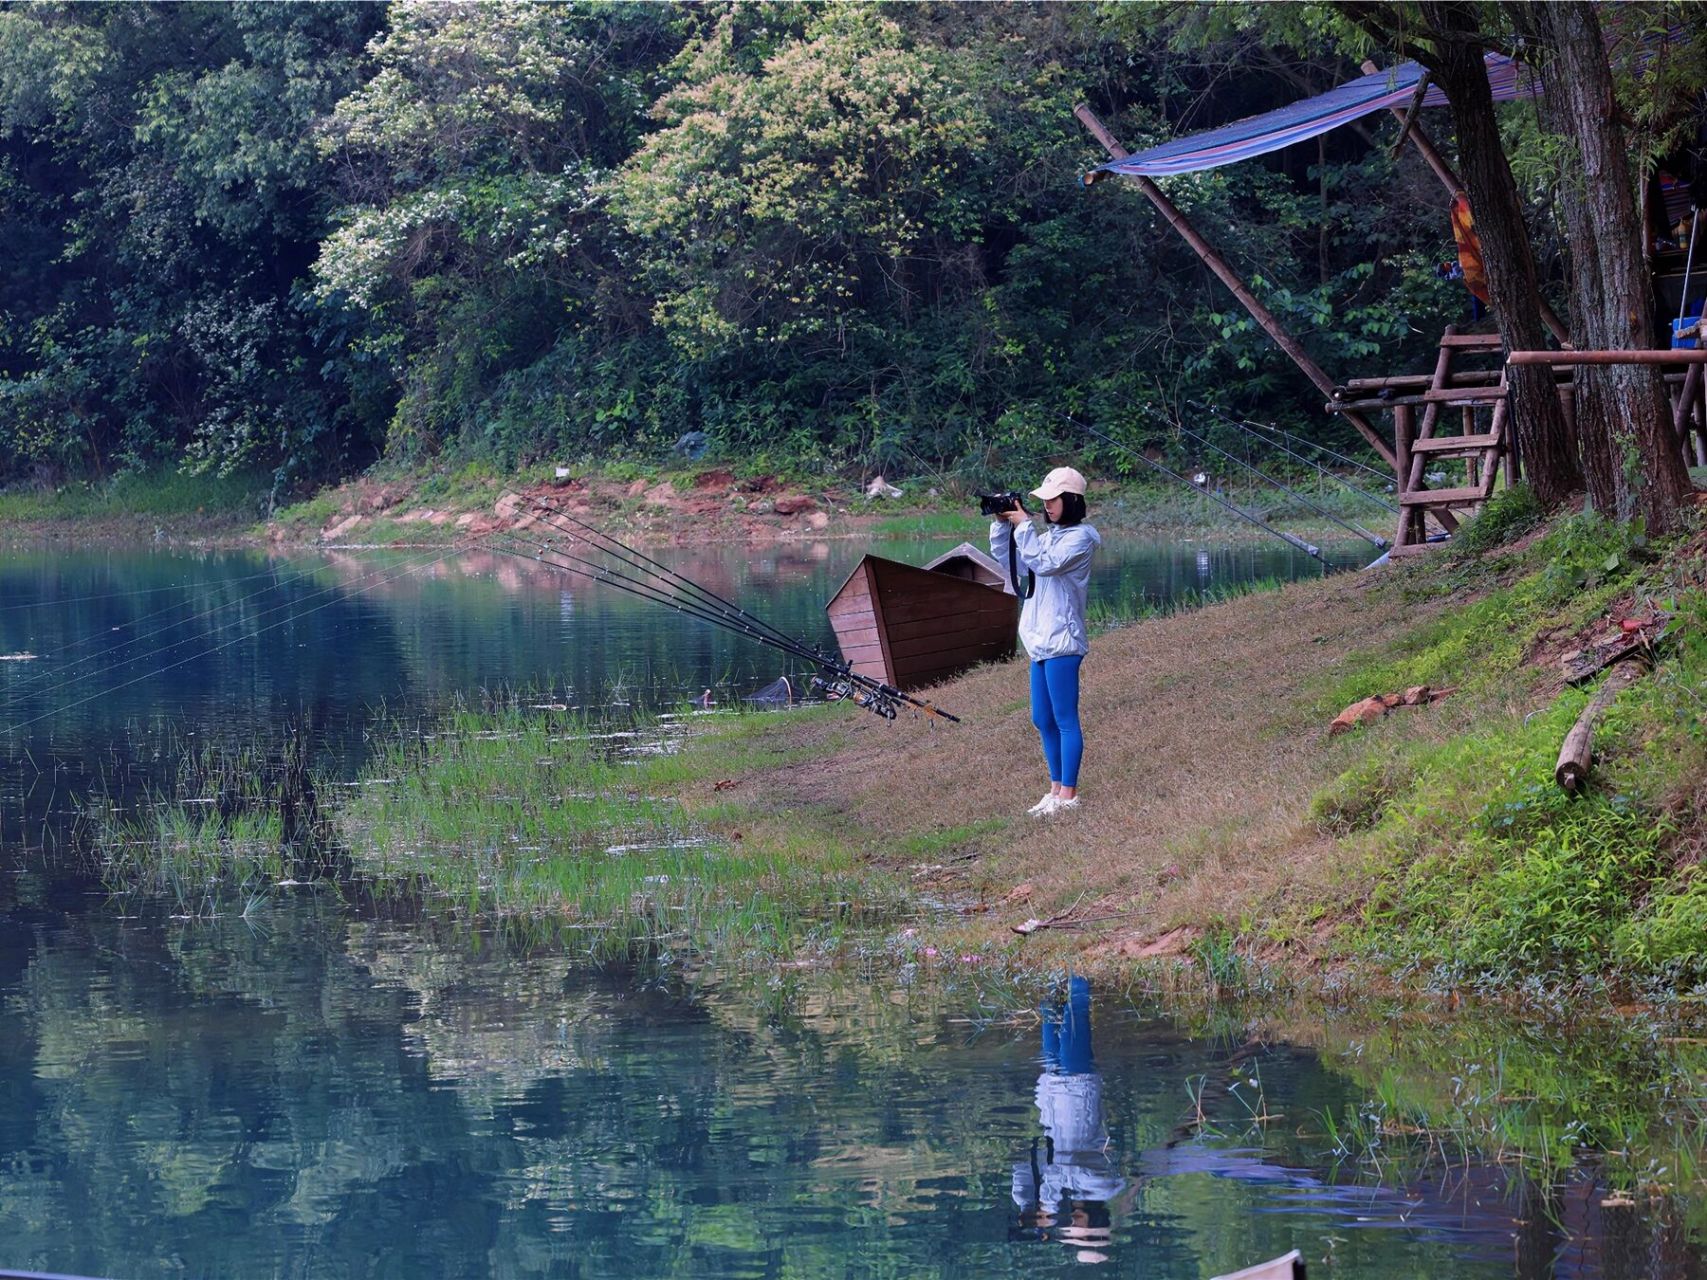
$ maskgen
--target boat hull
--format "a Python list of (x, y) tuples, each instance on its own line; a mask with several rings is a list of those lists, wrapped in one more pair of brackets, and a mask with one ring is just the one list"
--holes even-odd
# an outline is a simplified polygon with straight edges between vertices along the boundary
[(977, 582), (867, 554), (825, 607), (843, 657), (857, 673), (907, 692), (947, 680), (980, 663), (1005, 659), (1015, 651), (1020, 603), (1013, 595)]

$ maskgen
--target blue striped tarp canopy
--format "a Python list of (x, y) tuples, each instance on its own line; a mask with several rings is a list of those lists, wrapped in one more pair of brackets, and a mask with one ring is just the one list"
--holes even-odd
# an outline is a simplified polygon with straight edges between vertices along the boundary
[[(1085, 177), (1087, 182), (1111, 173), (1152, 177), (1197, 172), (1259, 156), (1317, 136), (1375, 111), (1407, 106), (1424, 71), (1416, 62), (1407, 62), (1388, 70), (1375, 72), (1337, 86), (1321, 94), (1245, 119), (1173, 140), (1098, 167)], [(1540, 91), (1536, 77), (1504, 55), (1490, 53), (1484, 58), (1496, 102), (1533, 96)], [(1444, 94), (1431, 84), (1422, 101), (1425, 106), (1447, 105)]]

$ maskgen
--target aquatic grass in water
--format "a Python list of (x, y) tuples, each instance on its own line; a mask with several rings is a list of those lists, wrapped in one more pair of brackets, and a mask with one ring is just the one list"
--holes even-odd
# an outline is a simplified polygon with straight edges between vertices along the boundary
[[(417, 890), (471, 914), (549, 916), (586, 933), (592, 950), (620, 950), (636, 946), (697, 951), (733, 948), (765, 954), (838, 948), (849, 924), (896, 909), (900, 892), (859, 867), (850, 852), (820, 843), (771, 839), (760, 848), (743, 841), (739, 831), (718, 839), (704, 823), (740, 817), (711, 809), (697, 823), (665, 792), (728, 767), (752, 746), (753, 729), (731, 725), (717, 736), (729, 741), (682, 754), (615, 753), (608, 738), (581, 717), (532, 709), (518, 701), (479, 712), (455, 711), (426, 736), (393, 738), (379, 749), (337, 810), (335, 823), (358, 871), (395, 890)], [(667, 731), (654, 722), (641, 742)]]
[(326, 870), (316, 827), (314, 789), (303, 760), (300, 736), (295, 736), (281, 753), (270, 754), (257, 747), (226, 749), (205, 746), (184, 751), (169, 795), (150, 790), (132, 811), (105, 795), (88, 802), (79, 816), (83, 835), (108, 887), (115, 892), (147, 892), (168, 895), (182, 911), (216, 915), (233, 899), (249, 902), (270, 887), (299, 878), (319, 878)]

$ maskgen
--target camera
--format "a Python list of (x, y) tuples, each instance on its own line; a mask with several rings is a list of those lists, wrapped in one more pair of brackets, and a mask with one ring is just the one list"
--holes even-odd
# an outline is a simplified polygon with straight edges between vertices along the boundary
[(1014, 491), (1005, 491), (1000, 493), (979, 494), (980, 514), (986, 516), (996, 516), (1014, 510), (1025, 511), (1021, 493)]

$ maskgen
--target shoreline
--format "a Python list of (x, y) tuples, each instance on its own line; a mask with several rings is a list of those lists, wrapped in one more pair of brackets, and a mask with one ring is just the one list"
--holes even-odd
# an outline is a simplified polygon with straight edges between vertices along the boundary
[[(623, 474), (592, 473), (558, 483), (526, 477), (356, 479), (256, 520), (240, 509), (205, 511), (195, 503), (193, 488), (180, 511), (136, 513), (110, 507), (91, 512), (74, 500), (44, 495), (33, 501), (0, 506), (0, 545), (126, 543), (216, 549), (364, 549), (441, 547), (503, 531), (515, 523), (503, 510), (507, 491), (551, 499), (623, 540), (650, 547), (702, 543), (761, 546), (830, 539), (945, 538), (981, 543), (986, 524), (977, 514), (976, 497), (928, 489), (893, 498), (866, 498), (855, 486), (783, 480), (771, 475), (740, 477), (730, 469), (705, 467), (629, 479)], [(1223, 512), (1198, 493), (1146, 484), (1121, 485), (1092, 481), (1093, 523), (1117, 535), (1240, 544), (1264, 542), (1270, 535)], [(1354, 536), (1309, 512), (1276, 514), (1287, 530), (1317, 544), (1356, 543)], [(1276, 515), (1272, 502), (1257, 513)]]

